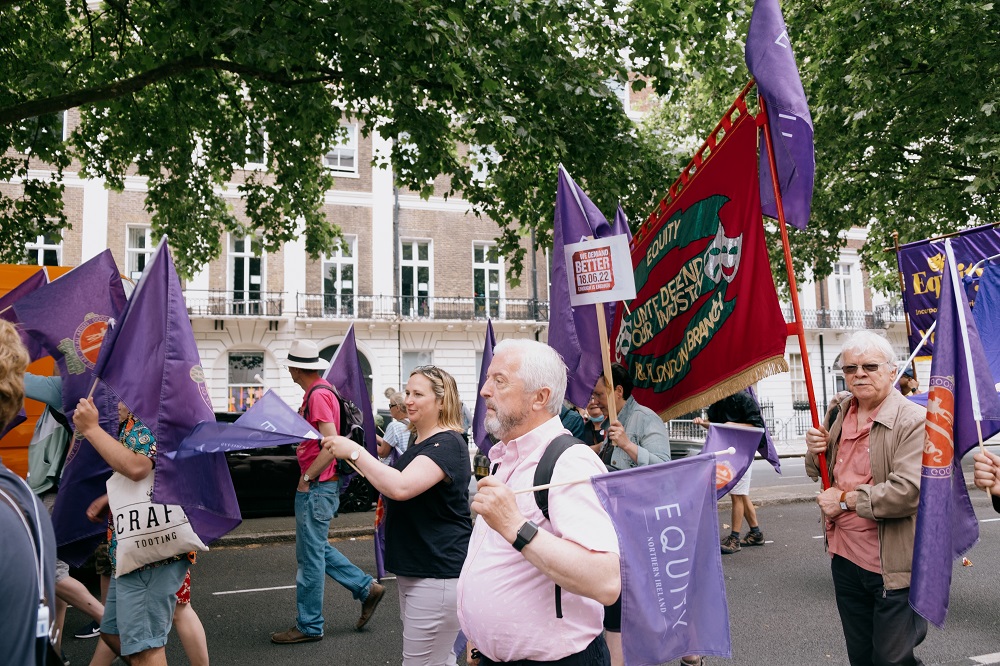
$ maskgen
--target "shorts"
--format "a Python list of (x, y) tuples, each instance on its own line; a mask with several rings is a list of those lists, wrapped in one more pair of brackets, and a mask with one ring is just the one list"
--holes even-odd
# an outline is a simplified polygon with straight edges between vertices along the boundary
[[(67, 563), (57, 558), (56, 560), (55, 581), (57, 584), (69, 576), (69, 567)], [(53, 511), (57, 493), (54, 489), (43, 493), (40, 497), (50, 516)]]
[(112, 577), (107, 596), (101, 628), (102, 633), (120, 635), (121, 653), (127, 656), (166, 645), (177, 602), (176, 594), (183, 583), (190, 564), (185, 558), (149, 569), (136, 571), (117, 578)]
[(752, 464), (748, 467), (745, 473), (728, 494), (733, 495), (748, 496), (749, 494), (751, 480)]
[(97, 547), (94, 553), (94, 566), (97, 574), (103, 576), (113, 576), (114, 573), (111, 564), (109, 554), (109, 543), (106, 541)]
[(622, 599), (620, 594), (618, 598), (611, 606), (604, 606), (604, 615), (603, 626), (608, 631), (621, 633), (621, 621)]

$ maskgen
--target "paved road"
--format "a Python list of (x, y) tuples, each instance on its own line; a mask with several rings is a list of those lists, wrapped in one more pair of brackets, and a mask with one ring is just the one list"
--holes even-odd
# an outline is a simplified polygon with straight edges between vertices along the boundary
[[(294, 616), (294, 545), (288, 542), (258, 546), (220, 548), (203, 555), (193, 570), (194, 603), (207, 629), (213, 664), (282, 664), (327, 663), (350, 666), (400, 663), (401, 631), (394, 583), (389, 581), (389, 593), (366, 630), (360, 633), (352, 628), (360, 607), (343, 589), (329, 581), (325, 603), (327, 637), (320, 643), (292, 646), (274, 646), (268, 640), (270, 632), (290, 627)], [(768, 542), (764, 548), (750, 548), (723, 558), (731, 622), (734, 658), (728, 662), (734, 666), (846, 664), (846, 656), (833, 598), (827, 559), (823, 552), (817, 508), (806, 502), (766, 505), (758, 511)], [(980, 493), (973, 493), (973, 502), (981, 519), (981, 542), (970, 553), (974, 567), (955, 567), (949, 618), (945, 630), (932, 629), (919, 654), (929, 666), (1000, 662), (972, 661), (968, 658), (1000, 652), (1000, 579), (1000, 520)], [(361, 567), (371, 572), (374, 565), (370, 538), (339, 541), (336, 545)], [(74, 665), (86, 664), (95, 642), (69, 638), (65, 650)], [(178, 642), (172, 638), (167, 652), (171, 664), (187, 664)], [(71, 608), (67, 625), (72, 628), (82, 624), (82, 615)], [(728, 517), (728, 510), (720, 507), (720, 526)]]

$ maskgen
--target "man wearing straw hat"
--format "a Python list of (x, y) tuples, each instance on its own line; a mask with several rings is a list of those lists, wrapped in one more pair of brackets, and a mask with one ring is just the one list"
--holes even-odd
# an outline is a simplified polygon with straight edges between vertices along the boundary
[(480, 480), (472, 506), (478, 517), (458, 586), (459, 619), (471, 646), (475, 646), (481, 666), (525, 660), (584, 666), (610, 664), (610, 657), (602, 633), (603, 607), (618, 599), (621, 585), (618, 541), (613, 527), (588, 479), (607, 470), (588, 446), (571, 446), (559, 457), (553, 471), (548, 499), (549, 519), (545, 518), (530, 490), (543, 452), (556, 437), (567, 433), (559, 418), (567, 381), (566, 366), (552, 347), (531, 340), (509, 339), (498, 343), (481, 392), (487, 408), (486, 430), (499, 439), (489, 452), (492, 474)]
[[(340, 484), (333, 455), (319, 445), (320, 440), (306, 439), (298, 446), (296, 452), (301, 471), (295, 497), (297, 575), (296, 582), (297, 616), (295, 626), (286, 631), (272, 634), (271, 641), (278, 644), (290, 644), (317, 641), (323, 639), (324, 621), (322, 611), (325, 582), (324, 572), (351, 592), (354, 598), (362, 602), (362, 613), (355, 626), (359, 631), (368, 622), (384, 593), (384, 587), (352, 563), (328, 542), (329, 524), (339, 506)], [(337, 435), (340, 421), (340, 404), (330, 384), (320, 376), (319, 371), (329, 368), (329, 362), (319, 357), (317, 345), (312, 340), (293, 340), (285, 363), (293, 381), (306, 392), (299, 413), (324, 436)]]

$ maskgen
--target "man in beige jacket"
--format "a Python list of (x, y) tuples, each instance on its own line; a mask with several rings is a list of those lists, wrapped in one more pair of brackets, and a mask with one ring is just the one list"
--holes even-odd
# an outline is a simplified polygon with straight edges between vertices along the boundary
[(842, 348), (841, 365), (850, 393), (833, 404), (823, 427), (808, 429), (806, 467), (810, 477), (818, 477), (818, 454), (825, 452), (832, 485), (816, 498), (826, 520), (826, 538), (837, 602), (851, 666), (879, 664), (922, 664), (912, 651), (926, 636), (927, 622), (910, 608), (908, 599), (916, 513), (918, 509), (925, 411), (892, 388), (896, 367), (892, 347), (885, 338), (864, 330), (847, 339)]

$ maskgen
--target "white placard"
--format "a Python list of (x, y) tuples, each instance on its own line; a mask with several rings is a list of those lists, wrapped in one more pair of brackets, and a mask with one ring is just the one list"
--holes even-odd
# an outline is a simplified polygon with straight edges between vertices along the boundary
[(565, 246), (565, 260), (571, 305), (575, 307), (581, 305), (632, 300), (636, 295), (635, 285), (628, 240), (624, 234), (600, 239), (583, 241)]

